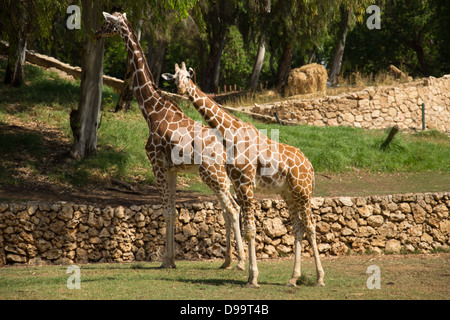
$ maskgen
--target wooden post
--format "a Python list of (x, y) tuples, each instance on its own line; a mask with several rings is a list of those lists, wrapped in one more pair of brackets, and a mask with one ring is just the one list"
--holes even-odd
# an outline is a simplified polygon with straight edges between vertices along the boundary
[(399, 128), (398, 129), (398, 125), (394, 125), (390, 131), (388, 136), (381, 146), (380, 149), (384, 151), (390, 143), (394, 137), (397, 133)]
[(425, 105), (426, 104), (422, 103), (422, 130), (424, 131), (426, 129), (425, 116)]
[(280, 120), (278, 115), (277, 112), (274, 112), (274, 116), (278, 124), (283, 125), (283, 124)]

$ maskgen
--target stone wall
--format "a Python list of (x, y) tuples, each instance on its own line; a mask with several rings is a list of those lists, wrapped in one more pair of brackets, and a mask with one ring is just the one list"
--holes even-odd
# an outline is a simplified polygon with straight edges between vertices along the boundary
[(253, 107), (251, 112), (271, 116), (276, 112), (281, 120), (286, 120), (294, 123), (307, 124), (319, 126), (349, 126), (373, 129), (382, 129), (391, 127), (396, 124), (402, 129), (407, 129), (411, 128), (418, 129), (422, 128), (422, 103), (425, 103), (425, 121), (427, 129), (434, 129), (450, 133), (450, 75), (446, 75), (440, 78), (429, 77), (395, 86), (369, 87), (361, 91), (316, 99), (291, 100), (260, 106)]
[[(21, 203), (0, 203), (0, 264), (27, 263), (31, 265), (106, 262), (141, 261), (161, 261), (164, 245), (165, 225), (160, 205), (121, 207), (100, 207), (70, 203), (25, 202)], [(438, 247), (448, 247), (450, 228), (449, 210), (450, 204), (450, 192), (429, 194), (412, 194), (364, 197), (313, 198), (312, 207), (316, 216), (319, 252), (324, 255), (339, 255), (372, 251), (380, 253), (387, 252), (427, 252)], [(178, 259), (200, 259), (223, 258), (225, 249), (225, 224), (221, 211), (215, 203), (206, 202), (193, 204), (185, 203), (177, 206), (178, 216), (175, 239)], [(279, 200), (264, 200), (258, 203), (257, 217), (257, 250), (259, 258), (272, 258), (291, 255), (293, 251), (293, 238), (287, 210), (284, 202)], [(309, 244), (303, 239), (304, 255), (311, 255)]]

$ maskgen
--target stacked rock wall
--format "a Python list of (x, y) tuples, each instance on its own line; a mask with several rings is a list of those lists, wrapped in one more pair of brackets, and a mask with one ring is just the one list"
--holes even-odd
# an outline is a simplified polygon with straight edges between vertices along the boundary
[(290, 121), (294, 123), (307, 124), (319, 126), (350, 126), (371, 129), (383, 129), (398, 125), (400, 129), (422, 129), (422, 103), (425, 103), (425, 123), (427, 129), (434, 129), (445, 132), (450, 132), (450, 75), (446, 75), (440, 78), (431, 77), (395, 86), (369, 87), (361, 91), (316, 99), (288, 100), (267, 105), (253, 107), (251, 112), (271, 116), (276, 112), (281, 120)]
[[(0, 264), (26, 263), (30, 265), (136, 261), (161, 261), (164, 248), (165, 226), (161, 205), (121, 207), (100, 207), (70, 203), (25, 202), (21, 203), (0, 203)], [(450, 221), (449, 216), (450, 192), (429, 194), (413, 194), (365, 197), (314, 198), (312, 204), (316, 219), (319, 251), (324, 255), (339, 255), (364, 252), (425, 252), (449, 245)], [(223, 258), (225, 250), (225, 223), (219, 206), (210, 202), (200, 203), (185, 203), (177, 206), (176, 241), (177, 259), (202, 259)], [(294, 238), (291, 233), (288, 211), (284, 202), (279, 200), (264, 200), (258, 203), (257, 217), (257, 253), (259, 258), (272, 258), (292, 255)], [(303, 255), (311, 255), (311, 250), (307, 240), (303, 240)]]

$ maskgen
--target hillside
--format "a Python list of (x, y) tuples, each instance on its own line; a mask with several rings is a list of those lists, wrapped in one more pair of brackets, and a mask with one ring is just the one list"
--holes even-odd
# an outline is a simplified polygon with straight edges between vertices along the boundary
[[(159, 197), (153, 184), (153, 175), (144, 151), (148, 129), (135, 103), (131, 111), (124, 113), (112, 113), (118, 97), (109, 87), (103, 87), (102, 120), (98, 138), (98, 157), (77, 161), (70, 158), (71, 134), (69, 122), (69, 112), (78, 104), (79, 82), (61, 76), (57, 73), (26, 65), (26, 84), (20, 88), (14, 88), (0, 84), (0, 151), (2, 158), (0, 165), (0, 198), (28, 200), (38, 199), (75, 200), (86, 202), (142, 203), (157, 202)], [(379, 147), (388, 134), (383, 130), (367, 130), (345, 127), (335, 127), (323, 128), (305, 125), (285, 126), (257, 122), (245, 115), (236, 114), (246, 121), (252, 121), (257, 128), (267, 130), (269, 137), (273, 130), (278, 130), (280, 141), (300, 148), (313, 164), (317, 173), (316, 196), (355, 195), (428, 191), (450, 191), (450, 138), (436, 131), (409, 133), (400, 132), (385, 152), (381, 151)], [(199, 197), (213, 199), (210, 192), (196, 175), (182, 174), (178, 180), (178, 196), (180, 201), (195, 200)], [(183, 110), (195, 120), (201, 120), (196, 111), (186, 103), (182, 103)], [(0, 77), (4, 76), (5, 62), (0, 61)]]

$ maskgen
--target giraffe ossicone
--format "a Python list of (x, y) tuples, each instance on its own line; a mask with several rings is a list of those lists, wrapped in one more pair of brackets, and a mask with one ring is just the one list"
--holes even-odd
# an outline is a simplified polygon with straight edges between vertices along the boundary
[[(132, 68), (133, 76), (133, 89), (141, 112), (149, 127), (149, 135), (145, 149), (151, 164), (157, 186), (162, 198), (163, 213), (166, 225), (166, 237), (163, 261), (161, 267), (166, 268), (175, 268), (175, 257), (174, 224), (176, 216), (175, 202), (176, 198), (176, 181), (178, 172), (198, 172), (201, 179), (216, 195), (223, 209), (226, 227), (226, 246), (225, 261), (222, 267), (229, 268), (232, 260), (231, 247), (231, 227), (233, 230), (237, 247), (238, 261), (237, 269), (245, 270), (245, 258), (239, 223), (239, 207), (230, 193), (230, 181), (227, 175), (223, 159), (227, 158), (226, 153), (222, 144), (218, 141), (212, 129), (192, 120), (184, 114), (176, 103), (163, 96), (156, 86), (142, 50), (135, 33), (125, 15), (117, 12), (111, 14), (104, 12), (105, 22), (95, 33), (95, 39), (119, 34), (123, 40), (130, 58), (128, 62)], [(200, 134), (202, 139), (196, 149), (189, 148), (196, 138), (196, 134)], [(174, 156), (182, 151), (183, 161), (176, 162)], [(198, 153), (203, 157), (197, 162), (193, 161)], [(184, 136), (175, 136), (183, 130)]]
[(324, 286), (324, 273), (321, 263), (316, 241), (315, 221), (311, 209), (311, 201), (314, 182), (314, 171), (312, 165), (299, 149), (274, 141), (258, 130), (251, 123), (246, 123), (232, 115), (204, 93), (194, 84), (184, 62), (181, 66), (175, 65), (175, 75), (165, 74), (164, 79), (174, 80), (180, 94), (188, 94), (190, 100), (209, 126), (218, 130), (223, 138), (222, 143), (226, 149), (229, 156), (229, 150), (240, 157), (226, 163), (227, 172), (233, 185), (244, 216), (244, 236), (248, 242), (249, 252), (249, 275), (247, 287), (259, 288), (257, 281), (259, 273), (257, 266), (255, 242), (256, 237), (254, 187), (270, 192), (280, 193), (288, 207), (295, 237), (294, 250), (294, 271), (287, 285), (294, 286), (301, 273), (301, 244), (305, 231), (313, 251), (316, 265), (317, 285)]

